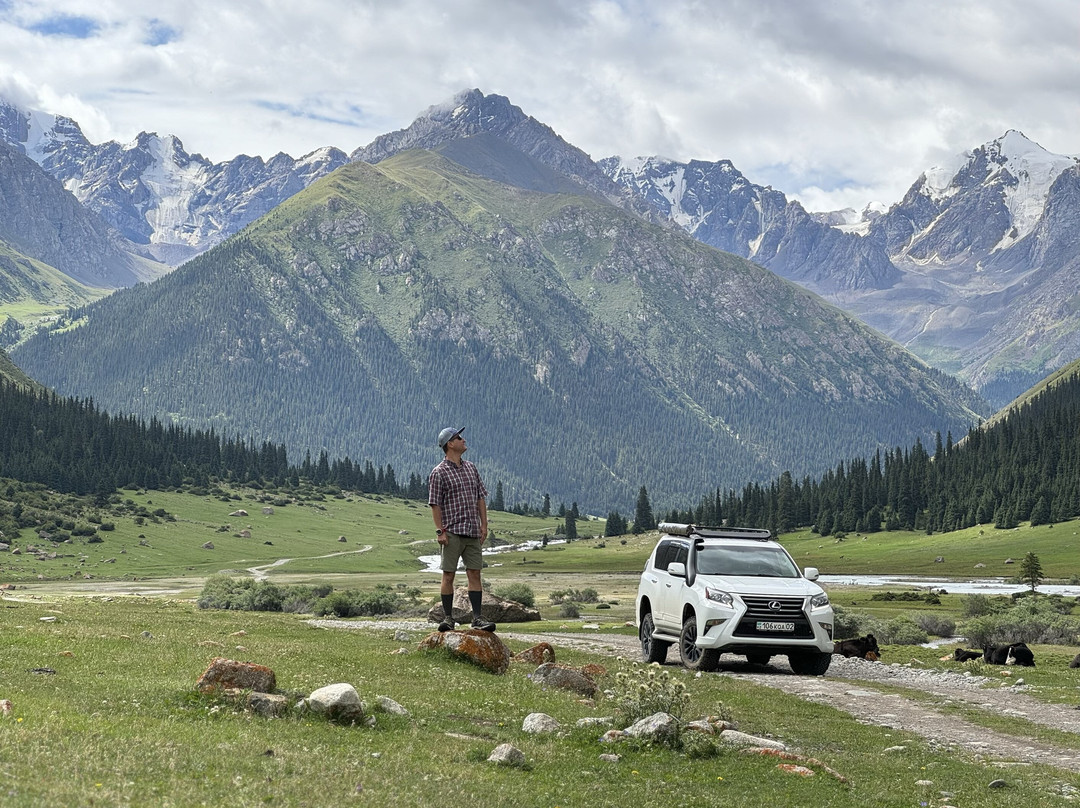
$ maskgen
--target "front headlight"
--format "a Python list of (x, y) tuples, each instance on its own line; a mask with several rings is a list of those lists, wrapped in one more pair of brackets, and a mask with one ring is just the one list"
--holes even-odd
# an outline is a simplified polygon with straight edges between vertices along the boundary
[(811, 597), (811, 608), (823, 608), (831, 604), (827, 595), (828, 594), (822, 593)]
[(717, 602), (728, 607), (733, 607), (734, 603), (732, 595), (722, 590), (706, 586), (705, 593), (707, 599)]

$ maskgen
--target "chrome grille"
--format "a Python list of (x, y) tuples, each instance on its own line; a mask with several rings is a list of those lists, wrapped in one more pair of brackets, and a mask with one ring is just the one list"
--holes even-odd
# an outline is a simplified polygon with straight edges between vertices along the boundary
[[(791, 620), (804, 618), (803, 608), (804, 598), (757, 596), (742, 596), (742, 598), (747, 607), (747, 611), (743, 618), (766, 619), (786, 619)], [(780, 604), (778, 609), (771, 608), (769, 604)]]

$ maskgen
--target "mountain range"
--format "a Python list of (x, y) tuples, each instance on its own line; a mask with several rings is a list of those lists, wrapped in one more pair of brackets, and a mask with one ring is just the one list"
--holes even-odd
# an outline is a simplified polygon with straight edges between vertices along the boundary
[(890, 207), (812, 215), (777, 191), (752, 184), (728, 161), (680, 163), (653, 158), (629, 161), (612, 158), (599, 162), (608, 176), (704, 242), (746, 257), (822, 295), (932, 363), (968, 382), (999, 407), (1068, 361), (1080, 357), (1077, 232), (1080, 227), (1080, 170), (1076, 158), (1051, 154), (1019, 132), (1010, 131), (945, 165), (928, 169), (912, 185), (904, 198)]
[[(653, 223), (568, 176), (560, 193), (505, 182), (519, 176), (526, 185), (557, 183), (550, 167), (504, 140), (484, 132), (433, 149), (408, 149), (371, 164), (353, 161), (288, 199), (250, 226), (155, 282), (118, 291), (16, 347), (13, 358), (30, 376), (63, 394), (91, 395), (100, 407), (214, 428), (221, 434), (284, 443), (291, 453), (323, 451), (421, 472), (437, 461), (434, 436), (445, 424), (464, 425), (490, 482), (503, 481), (508, 501), (539, 502), (542, 494), (595, 511), (631, 507), (642, 484), (658, 502), (684, 502), (711, 488), (736, 486), (790, 469), (800, 475), (820, 472), (840, 457), (931, 438), (939, 430), (963, 432), (989, 410), (975, 394), (823, 300), (749, 261), (702, 244), (674, 226)], [(483, 166), (503, 182), (484, 177), (465, 165)]]
[[(410, 148), (437, 148), (479, 174), (535, 191), (591, 193), (652, 221), (682, 228), (704, 243), (747, 258), (823, 296), (939, 368), (959, 377), (998, 407), (1080, 353), (1073, 279), (1077, 273), (1074, 237), (1080, 217), (1075, 190), (1079, 178), (1076, 158), (1052, 154), (1015, 130), (920, 175), (901, 201), (857, 212), (810, 213), (778, 190), (753, 184), (728, 161), (682, 163), (657, 157), (593, 159), (502, 97), (470, 89), (421, 113), (410, 126), (348, 152), (328, 146), (297, 159), (281, 153), (267, 161), (244, 155), (216, 164), (186, 151), (176, 137), (142, 133), (131, 144), (90, 144), (75, 121), (0, 103), (0, 138), (38, 163), (140, 255), (174, 266), (222, 241), (306, 186), (352, 160), (374, 163)], [(520, 163), (453, 145), (480, 136), (489, 140), (489, 152), (508, 147), (532, 157), (526, 177)], [(129, 285), (118, 277), (109, 289)]]

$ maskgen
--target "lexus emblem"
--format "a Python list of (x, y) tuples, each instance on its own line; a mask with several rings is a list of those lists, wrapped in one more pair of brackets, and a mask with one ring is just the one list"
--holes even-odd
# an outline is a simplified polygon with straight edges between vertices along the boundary
[(768, 608), (772, 611), (779, 611), (782, 609), (782, 605), (780, 601), (774, 600), (768, 603)]

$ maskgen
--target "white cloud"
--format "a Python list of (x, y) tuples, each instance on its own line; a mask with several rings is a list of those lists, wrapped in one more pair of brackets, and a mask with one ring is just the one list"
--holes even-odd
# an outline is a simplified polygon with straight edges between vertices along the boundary
[(1080, 18), (1070, 0), (1030, 0), (1021, 7), (1005, 0), (794, 3), (783, 0), (671, 0), (662, 4), (643, 0), (419, 0), (243, 0), (227, 3), (193, 0), (12, 0), (0, 3), (0, 72), (18, 92), (79, 121), (92, 141), (131, 140), (142, 130), (178, 135), (187, 147), (217, 161), (247, 154), (304, 153), (328, 144), (351, 150), (387, 131), (407, 126), (418, 112), (468, 87), (503, 95), (595, 157), (660, 154), (677, 159), (729, 159), (750, 179), (800, 197), (809, 207), (860, 207), (872, 200), (895, 202), (924, 167), (1017, 128), (1053, 152), (1080, 152), (1075, 88), (1080, 82)]

